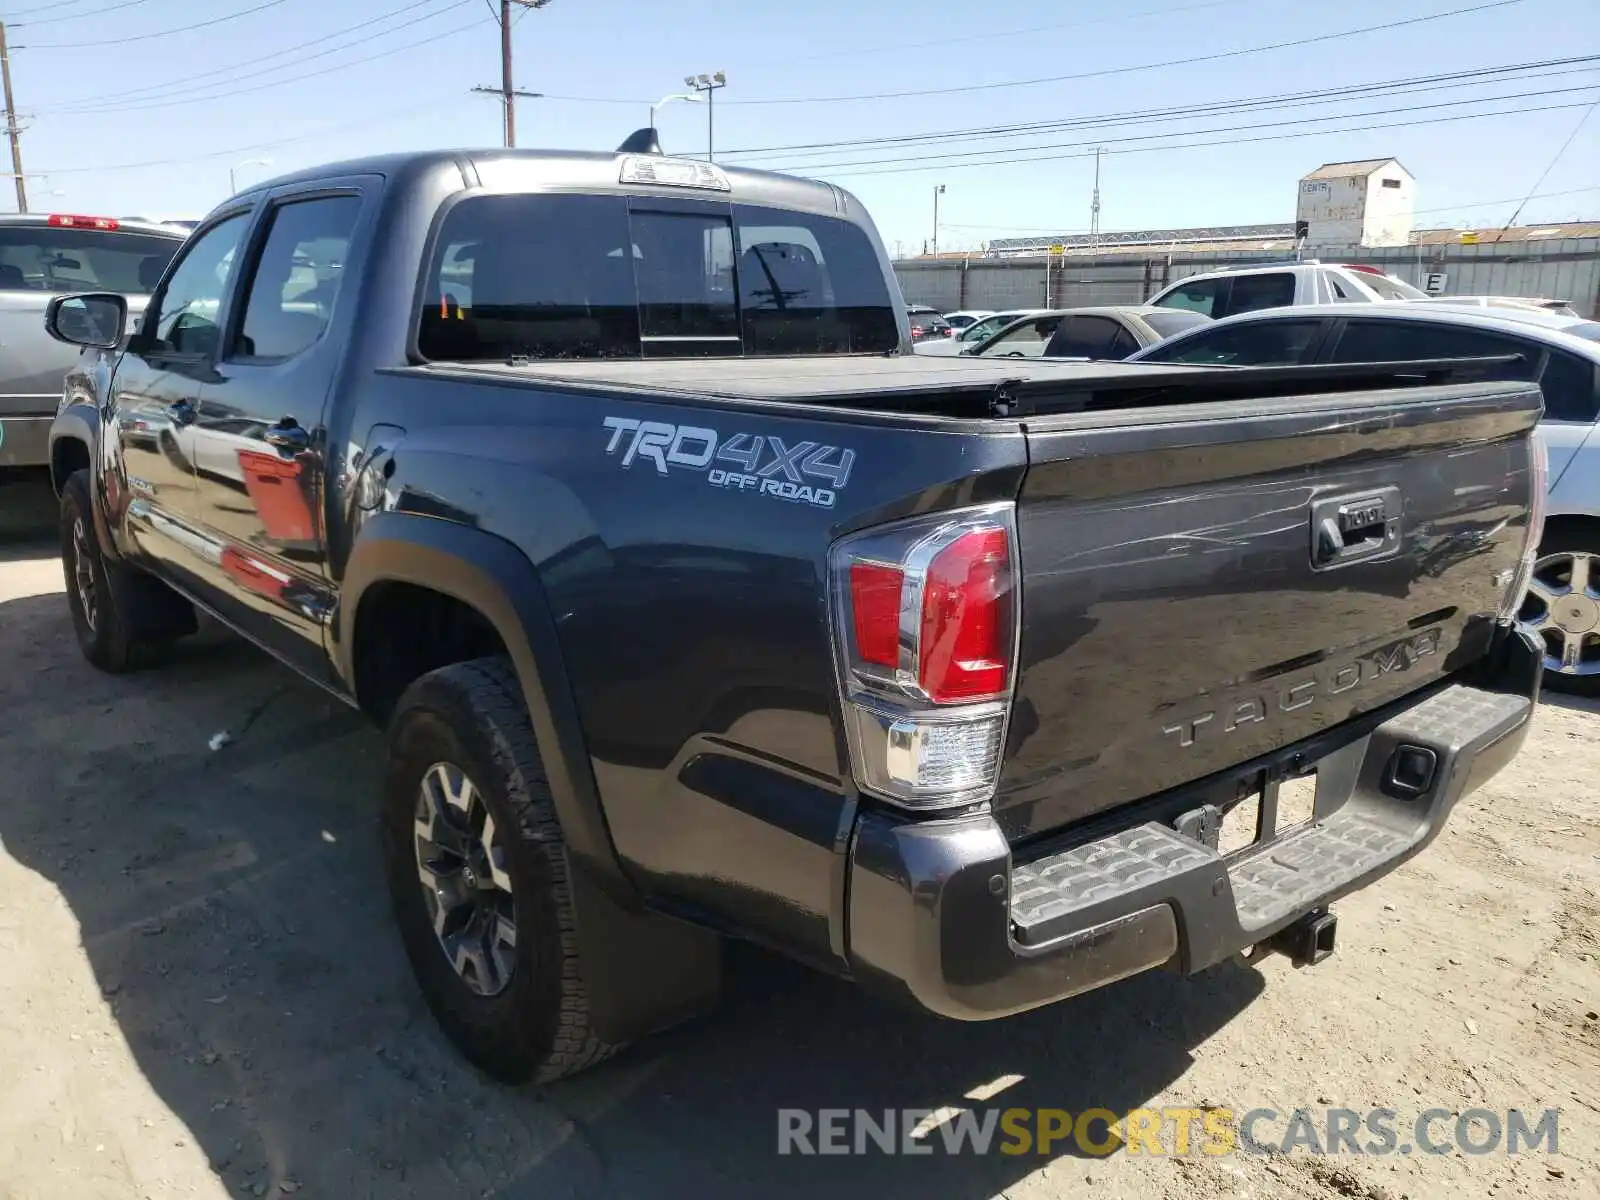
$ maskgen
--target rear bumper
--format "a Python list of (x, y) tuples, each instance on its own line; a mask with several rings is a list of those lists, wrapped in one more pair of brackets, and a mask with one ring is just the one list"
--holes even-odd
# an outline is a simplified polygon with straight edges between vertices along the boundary
[(8, 417), (0, 418), (0, 468), (30, 467), (48, 464), (50, 460), (49, 437), (53, 415)]
[[(1368, 884), (1419, 852), (1440, 832), (1455, 803), (1508, 764), (1523, 742), (1537, 701), (1542, 657), (1524, 634), (1508, 633), (1484, 677), (1427, 693), (1387, 713), (1382, 722), (1319, 760), (1315, 819), (1303, 827), (1225, 859), (1208, 846), (1152, 821), (1018, 865), (991, 816), (912, 822), (873, 812), (860, 818), (851, 848), (848, 923), (852, 971), (864, 985), (949, 1017), (974, 1020), (1004, 1016), (1068, 997), (1163, 964), (1197, 972), (1266, 939), (1304, 915)], [(1431, 751), (1437, 758), (1431, 782), (1419, 795), (1407, 796), (1386, 777), (1401, 747)]]

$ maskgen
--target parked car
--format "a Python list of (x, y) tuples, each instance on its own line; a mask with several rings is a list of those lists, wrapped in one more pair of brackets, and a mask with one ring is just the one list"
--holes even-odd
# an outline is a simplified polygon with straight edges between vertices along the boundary
[(1046, 311), (1041, 309), (1023, 309), (990, 313), (958, 332), (952, 338), (926, 340), (915, 345), (915, 352), (922, 355), (947, 356), (963, 354), (1014, 321), (1026, 316), (1038, 315)]
[(929, 339), (952, 338), (955, 330), (938, 311), (924, 306), (909, 306), (907, 312), (913, 344)]
[(1426, 293), (1368, 264), (1329, 264), (1314, 260), (1266, 264), (1255, 264), (1191, 275), (1154, 294), (1147, 303), (1156, 306), (1197, 312), (1214, 319), (1262, 309), (1346, 302), (1371, 302), (1428, 299)]
[(976, 322), (991, 315), (994, 310), (961, 310), (943, 314), (946, 321), (958, 335)]
[(107, 218), (64, 214), (0, 214), (0, 407), (0, 468), (41, 467), (48, 463), (49, 426), (62, 398), (62, 380), (79, 352), (48, 337), (42, 319), (52, 296), (89, 290), (120, 292), (128, 297), (131, 313), (142, 312), (144, 299), (183, 240), (183, 235), (166, 227)]
[(1148, 306), (1099, 306), (1047, 311), (1014, 321), (986, 340), (962, 350), (962, 354), (981, 357), (1032, 358), (1083, 358), (1095, 360), (1117, 360), (1209, 320), (1201, 314)]
[(1600, 438), (1594, 433), (1600, 413), (1600, 322), (1531, 309), (1454, 307), (1439, 305), (1371, 307), (1348, 305), (1274, 311), (1224, 320), (1132, 356), (1139, 361), (1235, 366), (1377, 362), (1517, 354), (1515, 362), (1483, 369), (1482, 378), (1534, 379), (1541, 385), (1545, 405), (1541, 429), (1549, 454), (1548, 522), (1520, 620), (1544, 645), (1549, 686), (1600, 695)]
[[(1315, 963), (1333, 951), (1332, 903), (1424, 849), (1458, 801), (1512, 758), (1535, 710), (1541, 654), (1510, 622), (1544, 499), (1536, 385), (1418, 381), (1390, 366), (1250, 372), (1133, 364), (917, 357), (892, 267), (860, 202), (831, 185), (660, 154), (647, 130), (617, 153), (429, 151), (306, 169), (227, 200), (190, 236), (131, 336), (123, 296), (97, 293), (53, 300), (46, 319), (54, 336), (84, 347), (50, 438), (70, 623), (89, 663), (125, 672), (194, 628), (196, 603), (389, 731), (380, 806), (382, 857), (401, 936), (426, 1002), (463, 1053), (500, 1079), (556, 1078), (709, 1004), (719, 985), (720, 934), (747, 936), (896, 999), (957, 1019), (1000, 1018), (1167, 964), (1193, 973), (1260, 946)], [(1274, 821), (1278, 781), (1321, 769), (1314, 822)], [(175, 435), (192, 465), (252, 442), (253, 467), (185, 470), (143, 440), (152, 425)], [(287, 290), (301, 253), (341, 266), (315, 304)], [(1223, 813), (1251, 817), (1251, 845), (1220, 850)]]

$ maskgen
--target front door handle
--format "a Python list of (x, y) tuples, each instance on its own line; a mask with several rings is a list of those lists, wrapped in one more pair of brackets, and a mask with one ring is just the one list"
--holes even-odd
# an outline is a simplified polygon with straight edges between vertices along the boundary
[(191, 400), (187, 399), (181, 399), (168, 406), (168, 413), (176, 425), (185, 426), (194, 424), (197, 418), (197, 413)]
[(287, 452), (298, 452), (308, 449), (310, 445), (310, 434), (291, 417), (285, 417), (277, 424), (267, 427), (264, 433), (264, 439), (270, 445)]

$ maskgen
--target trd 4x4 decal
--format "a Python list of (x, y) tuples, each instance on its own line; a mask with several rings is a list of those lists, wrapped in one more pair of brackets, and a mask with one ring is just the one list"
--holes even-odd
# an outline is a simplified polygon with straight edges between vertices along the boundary
[(601, 423), (611, 433), (606, 448), (607, 455), (620, 455), (620, 466), (630, 470), (640, 459), (652, 465), (657, 473), (664, 476), (676, 470), (704, 473), (710, 485), (826, 508), (834, 506), (837, 491), (845, 488), (856, 457), (855, 450), (803, 440), (791, 445), (774, 436), (738, 432), (724, 437), (714, 429), (607, 416)]

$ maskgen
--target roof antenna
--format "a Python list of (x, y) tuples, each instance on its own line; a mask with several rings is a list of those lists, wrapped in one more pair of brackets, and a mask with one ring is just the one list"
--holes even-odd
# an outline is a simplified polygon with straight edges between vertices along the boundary
[(647, 154), (659, 156), (663, 154), (655, 127), (645, 127), (634, 131), (618, 148), (618, 154)]

